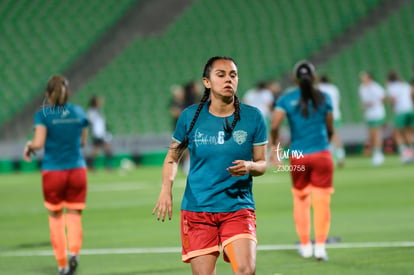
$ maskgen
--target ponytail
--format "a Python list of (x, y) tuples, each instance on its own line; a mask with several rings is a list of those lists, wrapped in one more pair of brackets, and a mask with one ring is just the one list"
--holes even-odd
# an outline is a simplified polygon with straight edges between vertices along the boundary
[(315, 111), (319, 108), (317, 107), (324, 102), (324, 98), (321, 92), (314, 87), (312, 78), (308, 76), (304, 76), (300, 79), (299, 86), (301, 90), (301, 96), (299, 105), (301, 110), (301, 114), (305, 117), (309, 117), (309, 110), (308, 108), (309, 104), (309, 100), (311, 101), (313, 109), (313, 111)]
[(309, 101), (311, 101), (313, 107), (313, 111), (317, 110), (318, 106), (324, 103), (324, 98), (322, 93), (314, 87), (314, 78), (315, 70), (314, 65), (306, 61), (300, 61), (295, 65), (294, 70), (294, 74), (299, 85), (301, 91), (301, 95), (300, 99), (299, 106), (301, 113), (305, 118), (309, 117)]
[(61, 75), (53, 75), (49, 80), (47, 84), (46, 91), (48, 95), (48, 99), (51, 105), (62, 105), (66, 104), (69, 90), (68, 89), (68, 82), (66, 78)]

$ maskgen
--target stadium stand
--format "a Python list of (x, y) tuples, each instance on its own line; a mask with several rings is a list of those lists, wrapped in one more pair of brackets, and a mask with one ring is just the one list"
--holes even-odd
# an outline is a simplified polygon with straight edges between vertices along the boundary
[(0, 114), (0, 125), (28, 103), (43, 86), (49, 76), (54, 73), (61, 72), (66, 68), (84, 51), (111, 25), (115, 23), (135, 0), (114, 1), (110, 0), (74, 1), (60, 1), (56, 0), (44, 1), (18, 0), (20, 1), (7, 0), (0, 2), (0, 16), (1, 36), (5, 38), (0, 44), (1, 62), (6, 65), (0, 67), (0, 73), (2, 77), (0, 100), (3, 104)]
[(385, 84), (386, 80), (386, 75), (390, 69), (395, 69), (407, 80), (412, 77), (412, 63), (414, 59), (414, 54), (412, 50), (414, 43), (414, 34), (408, 26), (414, 26), (414, 19), (412, 15), (414, 12), (414, 2), (409, 1), (397, 11), (383, 21), (361, 38), (341, 52), (320, 68), (321, 71), (328, 72), (341, 89), (343, 101), (342, 106), (344, 118), (345, 122), (357, 122), (362, 120), (358, 96), (359, 72), (365, 70), (371, 71), (379, 83)]
[[(319, 49), (346, 28), (380, 2), (371, 0), (352, 0), (339, 8), (327, 0), (321, 0), (317, 6), (300, 0), (286, 1), (272, 1), (268, 0), (258, 1), (236, 0), (225, 1), (213, 0), (211, 1), (197, 1), (170, 26), (161, 36), (138, 38), (110, 64), (105, 68), (76, 95), (75, 100), (84, 105), (88, 97), (97, 91), (104, 93), (111, 105), (107, 118), (116, 134), (120, 135), (131, 134), (157, 134), (170, 132), (170, 120), (167, 107), (170, 96), (169, 87), (174, 84), (181, 84), (190, 79), (199, 79), (202, 65), (208, 57), (218, 54), (233, 56), (240, 64), (240, 73), (242, 80), (239, 84), (239, 91), (241, 95), (259, 79), (277, 77), (291, 69), (292, 60), (305, 58)], [(285, 26), (296, 26), (289, 29)], [(117, 93), (123, 93), (121, 98)], [(306, 22), (303, 18), (309, 18)]]
[[(124, 36), (131, 36), (131, 42), (103, 66), (74, 90), (73, 101), (86, 107), (89, 98), (94, 94), (104, 95), (106, 99), (105, 110), (111, 131), (124, 142), (140, 148), (157, 151), (157, 137), (171, 133), (170, 119), (167, 108), (170, 97), (170, 85), (182, 84), (192, 79), (199, 79), (203, 63), (212, 55), (231, 55), (238, 61), (240, 72), (239, 94), (242, 95), (259, 80), (270, 78), (280, 79), (289, 74), (293, 63), (298, 60), (324, 54), (326, 45), (336, 46), (336, 38), (346, 34), (350, 28), (361, 29), (361, 37), (332, 55), (318, 66), (321, 72), (327, 72), (338, 85), (343, 93), (344, 123), (359, 123), (361, 119), (358, 107), (358, 72), (363, 69), (371, 70), (383, 82), (386, 70), (396, 68), (406, 79), (411, 72), (413, 57), (412, 47), (414, 39), (409, 27), (413, 25), (414, 4), (410, 1), (400, 0), (357, 0), (339, 1), (323, 0), (313, 1), (293, 0), (289, 1), (277, 0), (250, 1), (246, 0), (207, 0), (192, 1), (188, 8), (167, 22), (166, 27), (159, 27), (158, 32), (150, 32), (152, 21), (144, 26), (150, 30), (146, 33), (130, 22), (122, 22), (125, 16), (137, 2), (162, 4), (162, 1), (137, 0), (50, 1), (8, 0), (0, 2), (0, 21), (1, 35), (5, 37), (0, 44), (1, 62), (8, 65), (0, 69), (2, 75), (0, 99), (4, 104), (0, 111), (0, 126), (28, 104), (41, 90), (48, 76), (53, 73), (70, 71), (84, 52), (93, 50), (100, 38), (115, 24), (124, 24)], [(360, 25), (364, 18), (372, 17), (372, 11), (388, 8), (383, 3), (393, 4), (397, 2), (405, 4), (382, 18), (366, 31)], [(51, 14), (60, 14), (53, 25), (48, 19)], [(10, 163), (5, 160), (0, 166), (10, 171)], [(0, 151), (11, 152), (6, 144)], [(135, 136), (140, 136), (140, 141), (133, 141)], [(158, 7), (156, 13), (162, 9)]]

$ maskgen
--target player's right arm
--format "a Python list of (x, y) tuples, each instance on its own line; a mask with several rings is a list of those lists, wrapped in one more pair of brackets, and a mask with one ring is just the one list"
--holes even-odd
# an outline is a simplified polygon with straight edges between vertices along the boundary
[(87, 127), (83, 128), (83, 129), (81, 133), (81, 147), (84, 147), (86, 145), (88, 133), (88, 128)]
[(160, 194), (157, 202), (151, 214), (157, 213), (157, 220), (165, 221), (166, 214), (171, 221), (172, 215), (173, 200), (172, 197), (172, 188), (175, 177), (176, 177), (178, 164), (183, 152), (184, 151), (177, 151), (176, 148), (179, 144), (175, 141), (172, 141), (170, 148), (164, 160), (163, 168), (162, 173), (162, 184)]
[(32, 158), (29, 156), (37, 150), (43, 148), (46, 140), (47, 131), (46, 126), (40, 124), (35, 126), (35, 129), (34, 136), (33, 140), (27, 142), (24, 149), (23, 156), (25, 160), (25, 161), (30, 162)]

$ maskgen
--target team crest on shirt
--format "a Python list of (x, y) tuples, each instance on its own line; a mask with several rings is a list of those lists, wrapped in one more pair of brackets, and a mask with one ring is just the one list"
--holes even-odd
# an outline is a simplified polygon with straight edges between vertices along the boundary
[(240, 145), (241, 145), (246, 142), (247, 136), (247, 132), (242, 130), (238, 130), (234, 132), (233, 133), (233, 138), (236, 143)]

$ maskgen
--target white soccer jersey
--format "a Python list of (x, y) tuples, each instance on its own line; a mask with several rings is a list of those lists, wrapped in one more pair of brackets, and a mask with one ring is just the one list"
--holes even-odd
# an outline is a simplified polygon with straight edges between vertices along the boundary
[(272, 93), (268, 90), (267, 89), (263, 89), (261, 90), (250, 90), (244, 95), (243, 99), (243, 103), (253, 106), (259, 109), (264, 117), (266, 118), (270, 118), (271, 116), (271, 112), (270, 107), (272, 107), (273, 103), (273, 97)]
[(368, 121), (376, 120), (380, 120), (385, 118), (385, 110), (383, 102), (385, 96), (385, 92), (383, 88), (376, 82), (372, 82), (368, 84), (361, 84), (359, 88), (359, 94), (364, 110), (364, 118)]
[(98, 109), (94, 108), (90, 108), (87, 112), (87, 116), (89, 121), (91, 125), (91, 133), (94, 138), (104, 138), (106, 133), (106, 130), (105, 119), (101, 112)]
[(336, 85), (329, 83), (321, 83), (318, 85), (318, 89), (326, 93), (330, 96), (332, 104), (333, 110), (333, 118), (338, 121), (341, 117), (340, 106), (340, 97), (339, 90)]
[(394, 103), (393, 108), (395, 114), (410, 112), (413, 111), (413, 101), (411, 95), (411, 89), (410, 85), (404, 82), (400, 81), (395, 81), (387, 84), (387, 91), (388, 95), (394, 99)]

